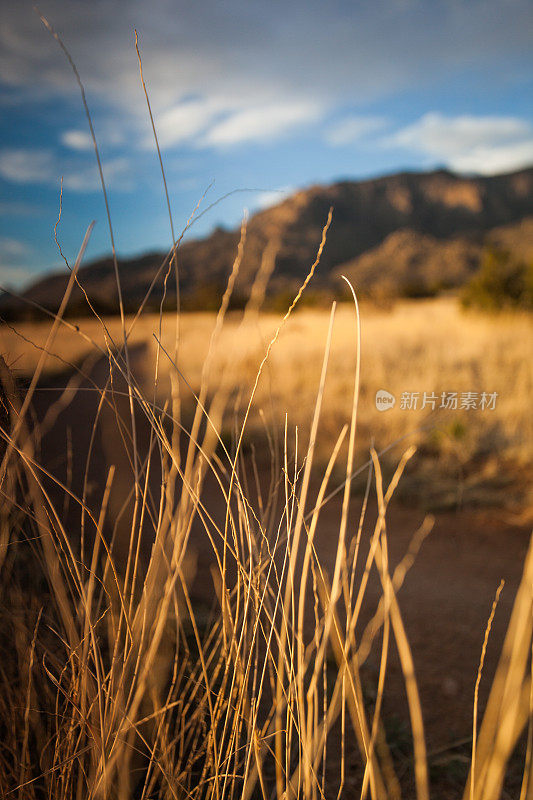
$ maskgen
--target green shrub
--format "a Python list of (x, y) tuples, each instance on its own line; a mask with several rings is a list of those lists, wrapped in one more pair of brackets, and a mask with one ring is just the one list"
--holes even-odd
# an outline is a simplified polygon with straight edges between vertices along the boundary
[(506, 250), (491, 248), (485, 251), (480, 268), (465, 287), (462, 296), (462, 304), (466, 307), (475, 307), (490, 311), (496, 311), (508, 308), (519, 308), (533, 311), (533, 262), (527, 263), (519, 260)]

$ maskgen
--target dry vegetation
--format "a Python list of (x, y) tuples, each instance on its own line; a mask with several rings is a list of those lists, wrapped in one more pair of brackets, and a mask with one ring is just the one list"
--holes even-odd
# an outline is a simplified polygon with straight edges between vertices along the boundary
[[(16, 371), (35, 376), (25, 397), (19, 399), (7, 371), (2, 375), (10, 419), (3, 424), (2, 496), (3, 644), (0, 792), (21, 798), (240, 798), (399, 797), (402, 791), (381, 718), (387, 671), (394, 641), (404, 676), (412, 739), (413, 771), (407, 794), (425, 800), (430, 793), (422, 710), (397, 592), (430, 521), (414, 534), (414, 550), (393, 570), (389, 567), (387, 508), (413, 452), (410, 441), (401, 446), (391, 479), (384, 479), (376, 450), (363, 477), (378, 501), (370, 540), (361, 538), (366, 499), (358, 523), (350, 522), (351, 477), (372, 436), (379, 448), (420, 424), (421, 416), (397, 409), (380, 415), (373, 407), (374, 390), (489, 390), (501, 393), (493, 424), (503, 432), (504, 454), (526, 461), (530, 380), (526, 356), (529, 321), (520, 317), (493, 319), (460, 316), (452, 301), (418, 304), (400, 304), (391, 312), (363, 309), (361, 393), (358, 385), (357, 326), (353, 308), (339, 308), (336, 316), (310, 312), (293, 315), (285, 325), (250, 308), (244, 319), (195, 315), (183, 317), (176, 353), (173, 318), (141, 318), (132, 330), (130, 355), (106, 347), (121, 338), (119, 321), (80, 323), (80, 331), (64, 326), (22, 326), (20, 334), (3, 330), (3, 348)], [(95, 346), (108, 355), (108, 374), (123, 390), (151, 430), (149, 449), (139, 450), (133, 418), (116, 418), (129, 443), (132, 462), (131, 501), (125, 508), (127, 555), (119, 560), (105, 523), (114, 469), (105, 476), (106, 489), (96, 509), (83, 495), (68, 498), (78, 508), (81, 529), (66, 530), (62, 505), (53, 500), (37, 454), (39, 430), (26, 424), (31, 393), (43, 385), (41, 371), (77, 361), (86, 372)], [(480, 730), (474, 714), (473, 775), (464, 789), (465, 800), (498, 800), (516, 741), (526, 736), (520, 799), (530, 794), (533, 697), (530, 662), (533, 615), (533, 553), (530, 548), (502, 655)], [(191, 600), (189, 546), (200, 529), (212, 545), (214, 605), (210, 611)], [(340, 480), (342, 500), (333, 570), (328, 575), (314, 545), (321, 523), (321, 500)], [(274, 481), (264, 482), (260, 473), (265, 460), (244, 457), (247, 424), (254, 437), (267, 430)], [(370, 575), (378, 576), (383, 594), (369, 625), (360, 625)], [(361, 671), (372, 648), (378, 653), (379, 669), (370, 704)], [(472, 413), (472, 431), (461, 446), (473, 446), (488, 424)], [(358, 753), (358, 782), (346, 778), (346, 763)], [(95, 386), (103, 406), (116, 401), (108, 386)], [(141, 559), (141, 539), (153, 541), (147, 564)], [(149, 342), (136, 364), (133, 344)], [(255, 462), (257, 488), (249, 476)], [(154, 489), (151, 473), (162, 474)]]
[[(533, 425), (530, 400), (533, 395), (532, 349), (533, 325), (530, 314), (502, 314), (495, 316), (462, 311), (455, 298), (398, 302), (389, 310), (363, 304), (362, 371), (358, 421), (357, 459), (366, 461), (372, 441), (379, 451), (406, 437), (420, 449), (402, 486), (431, 508), (503, 503), (523, 512), (531, 502), (524, 477), (530, 474), (533, 445)], [(308, 435), (329, 321), (327, 311), (305, 309), (288, 319), (259, 382), (247, 429), (249, 439), (255, 437), (266, 450), (265, 425), (279, 436), (283, 433), (285, 413), (290, 427), (298, 426), (302, 434)], [(221, 430), (223, 438), (228, 441), (253, 384), (258, 363), (280, 320), (275, 314), (230, 314), (211, 357), (211, 393), (218, 387), (230, 395)], [(324, 467), (329, 456), (328, 447), (349, 414), (354, 358), (355, 329), (350, 305), (342, 304), (336, 311), (317, 458)], [(180, 381), (184, 405), (194, 405), (191, 389), (197, 393), (216, 315), (193, 313), (182, 316), (177, 366), (185, 381)], [(53, 353), (44, 366), (48, 374), (65, 372), (68, 362), (78, 365), (94, 352), (92, 341), (104, 347), (104, 335), (99, 321), (83, 319), (77, 325), (82, 335), (65, 327), (58, 332)], [(26, 323), (0, 332), (3, 353), (18, 375), (31, 375), (42, 353), (28, 342), (43, 343), (48, 324)], [(135, 362), (136, 375), (144, 391), (151, 391), (159, 334), (159, 316), (145, 315), (135, 322), (129, 342), (146, 347)], [(439, 410), (441, 392), (474, 392), (497, 392), (495, 409)], [(172, 359), (174, 327), (163, 323), (157, 394), (161, 406), (170, 391), (169, 375), (176, 372)], [(376, 410), (374, 399), (378, 389), (385, 389), (396, 395), (396, 407), (384, 413)], [(419, 391), (418, 410), (401, 409), (401, 394)], [(120, 341), (120, 320), (108, 318), (105, 324), (114, 341)], [(424, 391), (438, 396), (435, 410), (421, 407)]]

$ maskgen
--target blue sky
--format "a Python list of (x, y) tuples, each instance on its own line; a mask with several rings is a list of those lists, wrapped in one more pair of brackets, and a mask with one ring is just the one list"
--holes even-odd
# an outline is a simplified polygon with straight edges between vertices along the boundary
[[(146, 81), (163, 154), (176, 229), (180, 231), (207, 188), (202, 210), (231, 191), (191, 228), (190, 235), (203, 235), (216, 225), (236, 226), (246, 207), (251, 213), (298, 187), (345, 178), (360, 178), (406, 169), (422, 170), (442, 166), (464, 173), (497, 174), (533, 164), (533, 12), (530, 0), (378, 0), (363, 2), (301, 0), (173, 2), (169, 0), (42, 0), (39, 9), (63, 38), (83, 79), (101, 152), (119, 255), (170, 247), (171, 237), (163, 189), (134, 47), (134, 28), (138, 28)], [(41, 273), (62, 267), (52, 233), (58, 216), (60, 183), (63, 176), (63, 213), (58, 235), (67, 257), (73, 260), (89, 222), (97, 220), (86, 258), (109, 252), (109, 237), (95, 160), (77, 82), (65, 57), (27, 0), (2, 4), (0, 24), (0, 284), (20, 287)]]

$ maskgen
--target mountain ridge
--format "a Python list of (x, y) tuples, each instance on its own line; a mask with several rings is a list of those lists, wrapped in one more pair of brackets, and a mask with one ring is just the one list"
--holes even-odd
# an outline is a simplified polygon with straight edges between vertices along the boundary
[[(340, 272), (344, 270), (361, 290), (371, 292), (378, 289), (400, 294), (415, 285), (417, 293), (462, 285), (475, 270), (485, 246), (502, 246), (524, 258), (533, 257), (533, 167), (496, 176), (464, 176), (442, 169), (426, 172), (404, 172), (356, 181), (342, 180), (325, 185), (317, 184), (297, 191), (272, 206), (254, 213), (248, 222), (242, 261), (235, 287), (236, 303), (245, 301), (267, 245), (273, 241), (277, 251), (275, 266), (269, 285), (270, 295), (294, 290), (302, 281), (315, 257), (330, 206), (334, 215), (314, 284), (317, 291), (338, 292)], [(237, 252), (241, 230), (216, 228), (209, 236), (183, 242), (177, 250), (183, 308), (212, 308), (220, 299)], [(168, 304), (175, 303), (175, 283), (172, 275), (164, 286), (165, 269), (159, 270), (166, 254), (156, 251), (127, 259), (119, 259), (119, 271), (126, 310), (136, 310), (153, 284), (148, 306), (157, 309), (165, 291)], [(59, 306), (69, 276), (67, 270), (41, 278), (22, 293), (22, 299), (0, 296), (0, 316), (6, 319), (37, 314), (26, 301), (38, 304), (54, 312)], [(79, 280), (99, 313), (117, 313), (118, 304), (113, 263), (110, 256), (87, 264), (79, 270)], [(80, 288), (75, 287), (68, 308), (69, 314), (86, 313), (87, 305)]]

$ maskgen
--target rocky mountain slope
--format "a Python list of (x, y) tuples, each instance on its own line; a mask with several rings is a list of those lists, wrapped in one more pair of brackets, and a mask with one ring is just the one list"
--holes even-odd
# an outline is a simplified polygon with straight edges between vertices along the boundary
[[(339, 290), (341, 274), (347, 274), (360, 290), (421, 294), (463, 284), (477, 267), (483, 248), (490, 244), (510, 250), (522, 258), (533, 257), (533, 168), (493, 177), (464, 177), (442, 170), (426, 173), (401, 173), (365, 181), (340, 181), (327, 186), (314, 186), (297, 192), (275, 206), (256, 213), (249, 220), (243, 258), (235, 291), (237, 302), (246, 299), (267, 244), (274, 242), (277, 254), (269, 288), (270, 295), (293, 290), (302, 281), (314, 259), (329, 208), (333, 206), (333, 219), (314, 284), (315, 289), (328, 295)], [(240, 231), (218, 229), (205, 239), (182, 242), (177, 255), (184, 308), (212, 308), (220, 298), (237, 251)], [(126, 310), (136, 310), (152, 285), (148, 306), (158, 308), (163, 292), (165, 253), (150, 253), (118, 263)], [(45, 277), (26, 290), (23, 301), (6, 296), (0, 297), (0, 316), (6, 318), (37, 313), (27, 300), (53, 310), (57, 309), (69, 276), (66, 271)], [(83, 266), (78, 277), (92, 303), (102, 312), (116, 312), (118, 305), (112, 260), (108, 258)], [(70, 314), (83, 313), (87, 305), (81, 291), (76, 286), (69, 305)], [(175, 280), (170, 276), (167, 286), (168, 303), (175, 302)]]

